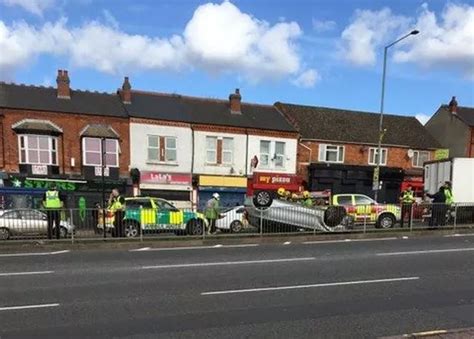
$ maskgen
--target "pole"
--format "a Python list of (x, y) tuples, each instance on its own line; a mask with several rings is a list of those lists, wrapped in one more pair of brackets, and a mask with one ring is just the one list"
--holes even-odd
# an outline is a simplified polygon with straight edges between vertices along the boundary
[(384, 48), (383, 72), (382, 77), (382, 87), (380, 107), (379, 129), (377, 153), (377, 166), (375, 171), (377, 174), (376, 176), (374, 175), (373, 185), (375, 189), (374, 199), (378, 202), (378, 194), (380, 182), (380, 169), (382, 157), (382, 153), (381, 148), (382, 148), (383, 128), (384, 99), (385, 93), (386, 66), (387, 60), (387, 53), (389, 46)]
[(103, 219), (102, 217), (103, 223), (103, 236), (105, 240), (106, 238), (106, 218), (107, 214), (106, 203), (105, 182), (105, 153), (106, 149), (105, 144), (105, 138), (102, 138), (101, 141), (101, 175), (102, 195), (102, 199)]

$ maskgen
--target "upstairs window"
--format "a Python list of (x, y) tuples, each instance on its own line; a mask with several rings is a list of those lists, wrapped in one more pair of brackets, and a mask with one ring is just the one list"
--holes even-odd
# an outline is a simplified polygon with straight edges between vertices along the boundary
[(110, 167), (119, 167), (119, 148), (117, 139), (107, 139), (102, 143), (102, 139), (100, 138), (85, 137), (83, 140), (83, 165), (88, 166), (102, 166), (102, 145), (104, 143), (105, 151), (104, 157), (105, 161), (105, 166)]
[(264, 167), (268, 167), (270, 163), (270, 141), (262, 140), (260, 142), (260, 166)]
[(275, 142), (275, 154), (274, 158), (275, 162), (275, 167), (282, 168), (284, 167), (285, 163), (285, 143), (283, 142)]
[[(378, 165), (379, 158), (378, 155), (378, 148), (369, 148), (369, 155), (368, 164), (371, 165)], [(384, 148), (381, 149), (382, 153), (382, 156), (380, 165), (381, 165), (385, 166), (387, 163), (387, 156), (388, 150)]]
[(319, 147), (319, 161), (323, 162), (334, 163), (343, 163), (344, 161), (344, 146), (334, 145), (324, 144), (320, 144)]
[(51, 165), (55, 166), (58, 164), (57, 139), (56, 137), (39, 135), (19, 135), (19, 153), (20, 163), (23, 164)]
[(430, 152), (426, 151), (414, 151), (414, 154), (412, 160), (412, 165), (413, 167), (422, 168), (424, 163), (430, 160)]
[(210, 164), (216, 164), (217, 162), (217, 137), (206, 136), (206, 162)]
[(223, 164), (227, 164), (229, 165), (233, 163), (233, 138), (229, 138), (227, 137), (222, 139), (222, 162)]
[(154, 135), (148, 135), (147, 158), (149, 162), (177, 162), (177, 142), (176, 137), (166, 137)]

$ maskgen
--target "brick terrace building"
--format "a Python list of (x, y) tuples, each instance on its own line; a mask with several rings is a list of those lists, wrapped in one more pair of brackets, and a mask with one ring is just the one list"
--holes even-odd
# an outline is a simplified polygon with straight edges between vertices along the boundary
[(459, 107), (454, 97), (449, 105), (441, 105), (440, 107), (427, 123), (425, 127), (441, 145), (449, 150), (449, 155), (452, 157), (474, 157), (474, 108), (470, 107)]
[[(298, 173), (307, 179), (308, 189), (315, 190), (331, 189), (335, 193), (351, 193), (355, 192), (373, 195), (372, 188), (372, 182), (373, 170), (378, 161), (377, 154), (377, 147), (379, 131), (379, 114), (353, 111), (330, 108), (305, 106), (282, 103), (275, 104), (294, 125), (300, 133), (300, 140), (298, 148)], [(384, 115), (384, 127), (386, 131), (383, 140), (381, 176), (382, 188), (380, 196), (380, 201), (396, 202), (403, 182), (409, 182), (422, 189), (423, 162), (434, 158), (434, 152), (439, 146), (438, 142), (431, 136), (417, 119), (413, 117), (390, 115)]]
[(118, 96), (113, 94), (73, 90), (69, 87), (70, 80), (67, 71), (59, 70), (57, 78), (57, 88), (0, 83), (0, 121), (1, 125), (0, 152), (0, 167), (3, 185), (0, 189), (0, 208), (12, 208), (39, 207), (41, 195), (54, 181), (62, 191), (68, 191), (67, 208), (77, 208), (82, 206), (92, 207), (95, 202), (101, 202), (101, 156), (102, 138), (106, 149), (106, 180), (107, 198), (111, 187), (118, 187), (125, 191), (128, 185), (129, 161), (129, 126), (127, 114)]

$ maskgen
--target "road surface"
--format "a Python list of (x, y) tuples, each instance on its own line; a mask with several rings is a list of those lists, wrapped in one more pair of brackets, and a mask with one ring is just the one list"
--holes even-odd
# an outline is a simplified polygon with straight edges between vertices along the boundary
[(438, 237), (363, 241), (332, 241), (313, 243), (256, 244), (167, 249), (147, 248), (112, 250), (94, 250), (16, 253), (0, 253), (0, 337), (50, 337), (213, 338), (240, 338), (244, 337), (289, 338), (341, 337), (352, 338), (380, 337), (441, 329), (474, 327), (474, 236)]

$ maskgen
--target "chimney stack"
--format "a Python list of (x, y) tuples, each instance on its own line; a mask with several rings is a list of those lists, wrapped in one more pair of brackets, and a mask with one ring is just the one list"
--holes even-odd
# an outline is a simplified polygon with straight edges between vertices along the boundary
[(124, 77), (124, 81), (122, 87), (122, 91), (120, 92), (120, 96), (123, 103), (126, 104), (131, 104), (131, 85), (129, 81), (129, 79), (126, 75), (126, 77)]
[(58, 73), (56, 81), (57, 83), (57, 97), (61, 99), (70, 99), (70, 81), (67, 70), (58, 70)]
[(233, 93), (229, 96), (230, 106), (231, 113), (236, 114), (241, 114), (241, 101), (242, 97), (241, 97), (239, 89), (237, 89), (239, 88), (235, 89), (235, 93)]
[(449, 111), (454, 115), (458, 114), (457, 113), (458, 104), (455, 96), (453, 96), (448, 106), (449, 107)]

